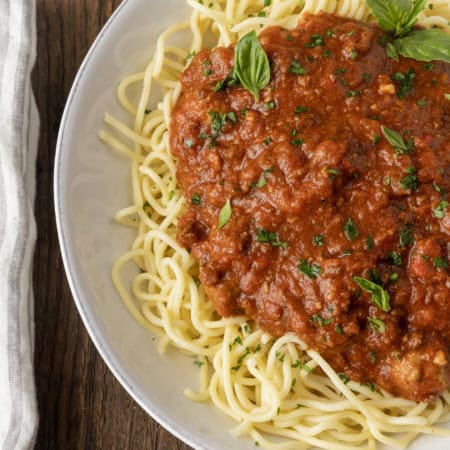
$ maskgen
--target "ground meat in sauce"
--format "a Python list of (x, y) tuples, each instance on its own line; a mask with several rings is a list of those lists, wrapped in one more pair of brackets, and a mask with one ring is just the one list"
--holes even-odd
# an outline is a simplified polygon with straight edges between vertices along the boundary
[[(450, 102), (444, 95), (450, 92), (450, 65), (441, 62), (425, 63), (401, 57), (399, 62), (386, 56), (382, 31), (375, 26), (325, 14), (305, 17), (293, 32), (274, 26), (263, 31), (259, 38), (271, 63), (271, 80), (257, 104), (251, 93), (239, 85), (218, 84), (230, 74), (234, 61), (233, 47), (199, 52), (181, 77), (182, 93), (171, 118), (170, 146), (179, 161), (177, 176), (188, 202), (188, 210), (178, 224), (178, 240), (199, 260), (201, 281), (219, 313), (226, 317), (244, 312), (275, 337), (293, 331), (325, 357), (332, 367), (355, 381), (376, 383), (391, 393), (415, 400), (431, 399), (449, 386), (450, 312), (450, 282), (448, 264), (450, 253), (450, 209), (445, 206), (450, 186)], [(352, 279), (355, 275), (381, 284), (390, 294), (391, 311), (384, 313)], [(382, 134), (382, 125), (400, 133), (409, 149), (397, 152)], [(229, 199), (233, 210), (228, 224), (218, 230), (218, 214)]]

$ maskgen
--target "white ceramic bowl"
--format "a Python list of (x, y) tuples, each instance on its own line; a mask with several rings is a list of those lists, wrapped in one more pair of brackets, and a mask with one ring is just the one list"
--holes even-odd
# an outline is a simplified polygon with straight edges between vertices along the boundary
[[(62, 121), (57, 148), (54, 183), (56, 218), (61, 249), (68, 280), (80, 314), (95, 345), (114, 375), (142, 408), (176, 436), (197, 449), (242, 450), (255, 448), (250, 439), (235, 439), (227, 431), (235, 424), (210, 405), (190, 402), (183, 395), (184, 387), (197, 387), (198, 371), (190, 359), (171, 349), (164, 358), (157, 353), (155, 339), (135, 322), (121, 302), (111, 282), (111, 268), (113, 260), (126, 251), (133, 240), (134, 233), (114, 223), (112, 217), (117, 210), (131, 202), (129, 161), (104, 146), (97, 138), (105, 110), (124, 118), (115, 96), (116, 86), (124, 76), (143, 69), (153, 53), (156, 37), (170, 24), (188, 16), (189, 11), (183, 0), (125, 0), (118, 9), (97, 38), (79, 71), (70, 94)], [(411, 449), (424, 449), (427, 445), (436, 450), (449, 449), (449, 442), (444, 439), (420, 438)]]

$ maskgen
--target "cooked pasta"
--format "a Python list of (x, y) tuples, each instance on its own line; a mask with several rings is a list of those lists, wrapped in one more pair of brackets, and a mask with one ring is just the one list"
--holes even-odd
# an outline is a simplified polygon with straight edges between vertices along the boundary
[[(200, 376), (198, 389), (186, 388), (185, 395), (194, 401), (209, 401), (238, 424), (232, 431), (235, 436), (248, 435), (263, 448), (296, 449), (316, 447), (330, 450), (375, 449), (378, 442), (403, 449), (419, 434), (450, 436), (450, 431), (435, 425), (450, 421), (450, 395), (448, 391), (432, 403), (417, 403), (394, 396), (370, 384), (362, 385), (339, 376), (317, 352), (311, 350), (296, 336), (291, 334), (275, 339), (261, 330), (247, 317), (220, 318), (198, 280), (198, 266), (193, 256), (176, 242), (177, 224), (185, 209), (185, 200), (176, 179), (177, 164), (168, 147), (168, 128), (172, 109), (180, 96), (181, 88), (178, 78), (194, 52), (199, 52), (213, 37), (213, 46), (228, 46), (250, 31), (273, 25), (294, 29), (302, 13), (324, 11), (364, 21), (374, 21), (364, 0), (271, 0), (214, 0), (202, 2), (187, 0), (192, 9), (191, 18), (173, 25), (158, 37), (154, 57), (144, 70), (123, 80), (118, 89), (118, 100), (129, 115), (129, 122), (123, 123), (106, 113), (105, 118), (106, 131), (100, 131), (100, 139), (130, 159), (132, 178), (132, 203), (116, 214), (116, 222), (136, 229), (136, 236), (131, 249), (114, 263), (112, 277), (118, 293), (137, 322), (160, 337), (159, 348), (162, 355), (169, 344), (192, 356)], [(426, 27), (437, 26), (449, 31), (450, 6), (447, 0), (433, 0), (433, 6), (421, 13), (419, 23)], [(173, 44), (177, 34), (187, 32), (191, 35), (190, 47), (182, 48)], [(121, 275), (124, 270), (137, 272), (130, 286), (126, 286)], [(150, 95), (155, 89), (161, 91), (160, 101), (155, 105), (149, 104)], [(138, 101), (128, 96), (131, 86), (140, 88)], [(264, 17), (258, 15), (263, 9)]]

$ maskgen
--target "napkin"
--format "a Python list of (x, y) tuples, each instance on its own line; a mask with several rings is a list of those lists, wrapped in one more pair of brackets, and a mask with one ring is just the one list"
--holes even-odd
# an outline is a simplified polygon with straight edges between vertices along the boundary
[(31, 267), (36, 233), (33, 211), (35, 188), (35, 162), (38, 139), (38, 115), (31, 89), (30, 75), (35, 59), (36, 34), (35, 29), (35, 0), (0, 0), (0, 450), (28, 449), (33, 447), (37, 424), (37, 412), (33, 370), (33, 350), (34, 330), (32, 279)]

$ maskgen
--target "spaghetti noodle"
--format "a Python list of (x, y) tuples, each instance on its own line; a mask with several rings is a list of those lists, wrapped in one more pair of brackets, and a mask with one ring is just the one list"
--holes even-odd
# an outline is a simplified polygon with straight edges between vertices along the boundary
[[(168, 148), (168, 126), (172, 110), (182, 90), (177, 78), (193, 54), (206, 46), (204, 40), (213, 38), (214, 46), (228, 46), (250, 31), (273, 25), (294, 29), (302, 12), (317, 13), (321, 10), (364, 21), (374, 21), (365, 2), (358, 0), (271, 0), (213, 0), (209, 3), (187, 0), (193, 11), (189, 20), (172, 26), (159, 37), (153, 59), (143, 72), (130, 76), (121, 83), (118, 90), (118, 100), (134, 121), (132, 128), (106, 113), (105, 122), (112, 132), (100, 131), (100, 138), (131, 159), (133, 204), (117, 213), (116, 220), (123, 225), (136, 228), (137, 236), (130, 251), (118, 259), (113, 266), (113, 282), (129, 311), (141, 325), (160, 336), (159, 349), (162, 354), (169, 344), (197, 358), (193, 361), (200, 371), (200, 386), (197, 392), (187, 388), (185, 394), (194, 401), (210, 401), (225, 414), (239, 423), (233, 431), (236, 436), (248, 435), (263, 448), (375, 449), (378, 442), (403, 449), (419, 434), (450, 436), (450, 431), (434, 426), (450, 420), (450, 393), (446, 392), (433, 403), (418, 403), (393, 396), (370, 384), (362, 385), (338, 375), (317, 352), (311, 350), (296, 336), (291, 334), (275, 339), (258, 328), (247, 317), (219, 318), (198, 280), (198, 268), (196, 260), (176, 242), (177, 224), (185, 209), (185, 201), (176, 180), (176, 163)], [(419, 23), (426, 27), (438, 26), (449, 32), (450, 8), (447, 0), (435, 0), (433, 9), (427, 8), (421, 13)], [(140, 269), (128, 290), (121, 278), (121, 270), (130, 263)], [(193, 36), (188, 50), (171, 44), (173, 36), (187, 31)], [(161, 101), (153, 111), (148, 111), (150, 95), (156, 88), (161, 90)], [(128, 88), (137, 84), (141, 92), (136, 105), (127, 96)]]

